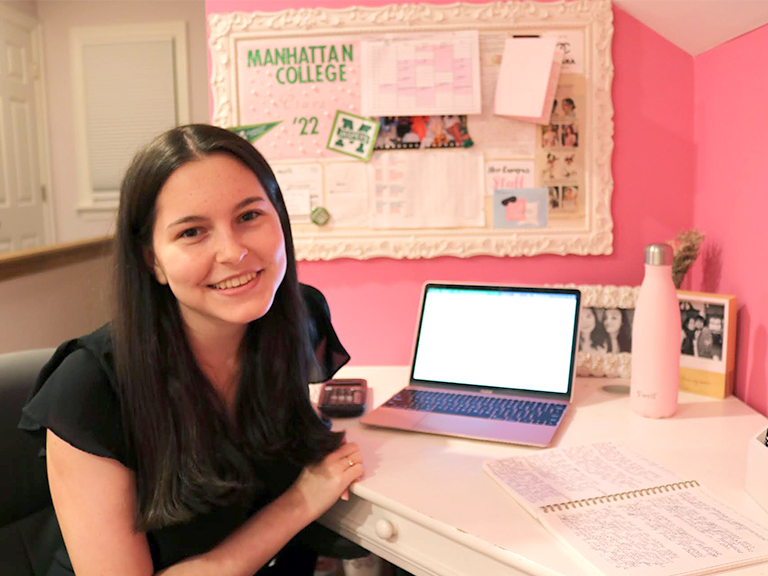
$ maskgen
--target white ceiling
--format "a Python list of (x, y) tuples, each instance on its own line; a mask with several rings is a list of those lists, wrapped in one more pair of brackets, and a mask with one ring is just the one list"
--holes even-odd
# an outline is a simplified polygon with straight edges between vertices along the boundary
[(768, 0), (613, 0), (616, 5), (691, 55), (695, 56), (727, 41), (764, 25), (768, 23)]

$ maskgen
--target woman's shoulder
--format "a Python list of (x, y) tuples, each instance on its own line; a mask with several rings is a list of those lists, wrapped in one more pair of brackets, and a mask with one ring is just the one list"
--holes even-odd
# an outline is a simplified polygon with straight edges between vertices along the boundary
[(42, 437), (47, 429), (77, 448), (96, 455), (113, 458), (127, 464), (121, 427), (120, 405), (115, 382), (112, 355), (112, 343), (108, 325), (88, 335), (65, 342), (60, 346), (42, 369), (27, 403), (24, 407), (19, 428)]
[(311, 345), (315, 352), (317, 363), (310, 376), (312, 382), (321, 382), (330, 378), (345, 364), (349, 361), (350, 356), (340, 341), (331, 322), (330, 308), (322, 292), (311, 286), (304, 284), (300, 284), (301, 293), (304, 299), (310, 321), (309, 332)]
[(110, 388), (115, 388), (114, 366), (112, 341), (109, 323), (91, 333), (68, 341), (60, 345), (41, 371), (36, 384), (35, 391), (39, 390), (50, 379), (58, 380), (63, 377), (67, 380), (83, 378), (87, 381), (96, 380), (108, 384)]
[(332, 330), (330, 309), (326, 299), (322, 292), (316, 288), (312, 286), (304, 284), (299, 284), (300, 289), (310, 321), (310, 325), (311, 336), (313, 340), (322, 336), (322, 333)]
[(328, 313), (328, 304), (322, 292), (315, 287), (301, 283), (299, 285), (301, 293), (308, 307), (311, 314), (322, 312)]

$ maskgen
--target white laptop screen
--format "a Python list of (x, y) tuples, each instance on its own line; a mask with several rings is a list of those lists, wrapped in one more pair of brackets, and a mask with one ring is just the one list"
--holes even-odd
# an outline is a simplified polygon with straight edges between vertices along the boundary
[(576, 290), (438, 285), (428, 284), (425, 290), (412, 374), (412, 380), (556, 393), (569, 393), (574, 366), (579, 299), (579, 294)]

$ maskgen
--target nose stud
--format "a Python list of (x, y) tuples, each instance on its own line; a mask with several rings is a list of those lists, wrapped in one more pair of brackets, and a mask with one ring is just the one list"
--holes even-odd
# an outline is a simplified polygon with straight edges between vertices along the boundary
[(244, 249), (239, 258), (238, 263), (242, 262), (242, 261), (245, 257), (247, 255), (248, 251), (247, 249)]

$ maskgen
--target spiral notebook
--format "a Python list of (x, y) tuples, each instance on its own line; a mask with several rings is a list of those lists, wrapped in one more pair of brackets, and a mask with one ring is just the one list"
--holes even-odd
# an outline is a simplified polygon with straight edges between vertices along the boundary
[(768, 561), (768, 530), (725, 505), (694, 480), (680, 478), (673, 472), (617, 443), (607, 442), (554, 449), (484, 463), (485, 471), (565, 546), (572, 550), (591, 568), (606, 576), (674, 576), (703, 574)]

